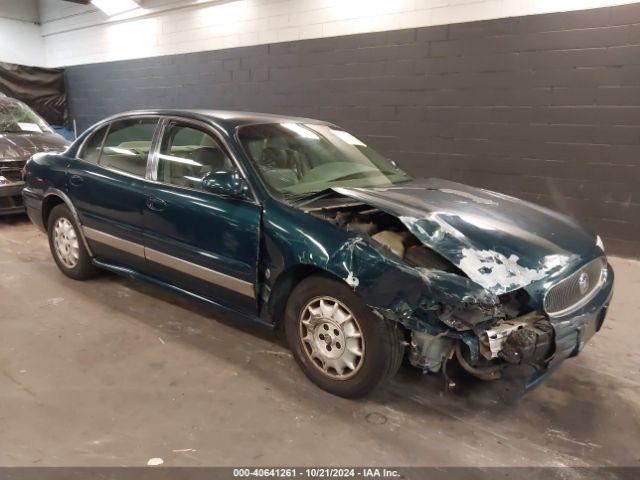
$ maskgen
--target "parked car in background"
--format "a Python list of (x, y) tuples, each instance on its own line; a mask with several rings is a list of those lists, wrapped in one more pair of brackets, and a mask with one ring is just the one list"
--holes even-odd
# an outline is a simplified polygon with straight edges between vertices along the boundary
[(536, 381), (568, 357), (575, 356), (603, 323), (613, 288), (613, 272), (606, 259), (601, 239), (568, 217), (508, 196), (440, 179), (413, 179), (395, 164), (340, 127), (318, 120), (236, 112), (166, 110), (133, 112), (111, 117), (90, 128), (64, 153), (34, 155), (27, 164), (24, 198), (30, 219), (48, 234), (52, 255), (63, 274), (75, 279), (88, 279), (100, 268), (158, 284), (275, 327), (282, 324), (295, 358), (310, 379), (325, 390), (346, 397), (362, 396), (394, 375), (406, 354), (413, 365), (425, 372), (439, 372), (454, 358), (470, 373), (484, 379), (496, 379), (507, 366), (527, 364), (536, 367)]
[(24, 212), (21, 191), (24, 185), (21, 172), (28, 158), (36, 152), (61, 151), (67, 148), (69, 142), (59, 135), (39, 116), (26, 105), (18, 100), (0, 95), (0, 216)]

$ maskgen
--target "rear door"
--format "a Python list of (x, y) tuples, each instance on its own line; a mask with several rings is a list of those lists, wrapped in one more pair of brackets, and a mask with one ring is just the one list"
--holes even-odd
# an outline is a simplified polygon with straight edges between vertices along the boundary
[(145, 268), (143, 240), (143, 210), (146, 198), (144, 192), (147, 163), (158, 122), (158, 117), (137, 118), (117, 120), (99, 129), (88, 139), (79, 155), (81, 159), (72, 161), (68, 177), (68, 193), (79, 214), (85, 236), (95, 256), (119, 265), (141, 271)]
[(227, 306), (250, 313), (256, 313), (256, 297), (255, 290), (259, 249), (261, 206), (252, 198), (231, 198), (204, 191), (201, 186), (201, 180), (208, 172), (224, 170), (238, 170), (236, 164), (215, 132), (200, 122), (166, 120), (152, 173), (144, 208), (145, 240), (145, 253), (150, 274), (172, 284)]

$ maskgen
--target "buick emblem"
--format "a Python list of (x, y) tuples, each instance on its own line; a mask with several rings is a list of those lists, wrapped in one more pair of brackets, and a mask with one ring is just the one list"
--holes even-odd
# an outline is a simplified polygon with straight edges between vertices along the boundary
[(582, 295), (586, 294), (589, 288), (590, 278), (589, 280), (589, 275), (586, 273), (582, 273), (579, 277), (578, 282), (579, 290)]

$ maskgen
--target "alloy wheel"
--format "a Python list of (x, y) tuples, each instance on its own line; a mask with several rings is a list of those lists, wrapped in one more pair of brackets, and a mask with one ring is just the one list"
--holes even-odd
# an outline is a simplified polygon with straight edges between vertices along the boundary
[(299, 319), (299, 335), (306, 354), (313, 364), (326, 375), (333, 379), (342, 380), (350, 378), (356, 374), (363, 365), (365, 350), (365, 345), (362, 330), (355, 316), (348, 307), (333, 297), (325, 296), (312, 299), (302, 310)]

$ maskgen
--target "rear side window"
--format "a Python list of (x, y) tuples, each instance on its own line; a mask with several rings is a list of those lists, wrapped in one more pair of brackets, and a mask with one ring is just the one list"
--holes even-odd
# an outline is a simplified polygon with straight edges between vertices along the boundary
[(108, 126), (103, 126), (93, 133), (90, 137), (85, 144), (84, 148), (79, 157), (88, 162), (93, 164), (97, 164), (101, 153), (102, 145)]
[(141, 177), (145, 176), (147, 161), (151, 147), (154, 132), (158, 119), (146, 119), (130, 119), (117, 121), (112, 123), (107, 134), (99, 161), (99, 165)]

